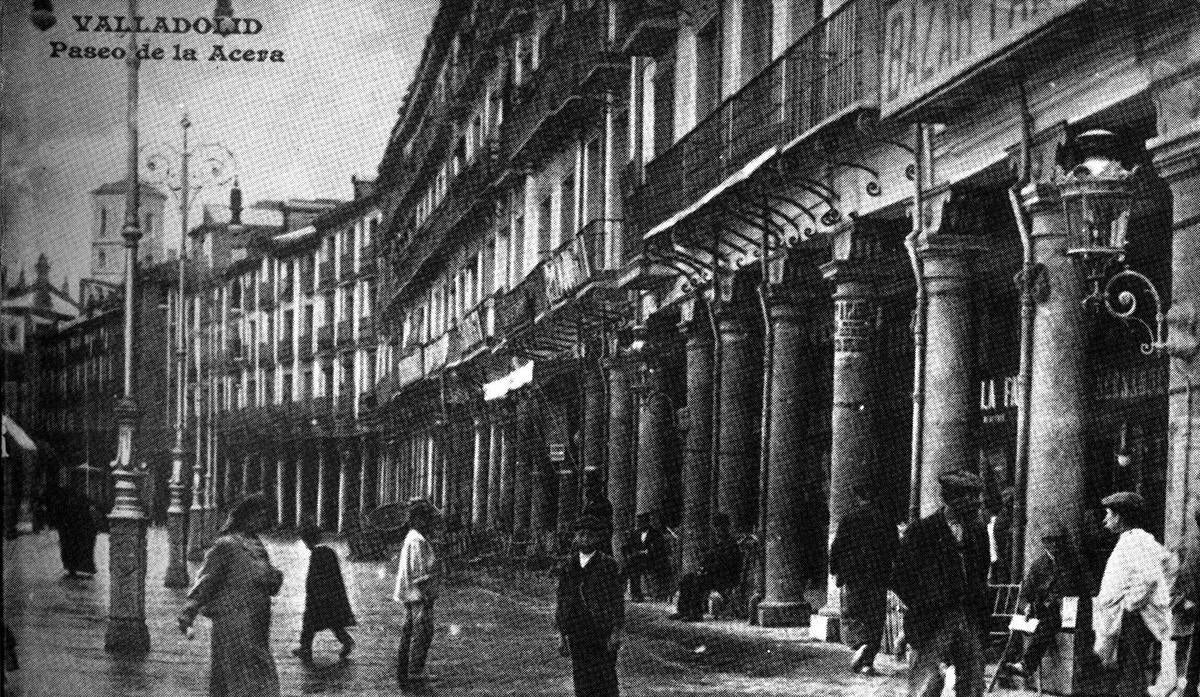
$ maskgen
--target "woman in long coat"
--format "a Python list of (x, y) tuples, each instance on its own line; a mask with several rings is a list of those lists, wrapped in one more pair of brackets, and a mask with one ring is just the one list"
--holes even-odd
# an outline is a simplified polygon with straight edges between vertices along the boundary
[(269, 526), (269, 501), (259, 493), (241, 501), (232, 511), (218, 538), (207, 553), (195, 584), (189, 593), (189, 602), (178, 618), (181, 630), (187, 633), (199, 612), (212, 619), (210, 697), (278, 697), (280, 693), (279, 681), (269, 642), (271, 599), (282, 587), (283, 573), (273, 566), (258, 535)]
[(93, 575), (97, 572), (94, 557), (95, 542), (98, 532), (96, 517), (93, 504), (86, 496), (79, 492), (71, 490), (63, 490), (58, 505), (56, 524), (59, 539), (62, 564), (68, 576), (73, 577), (79, 573)]
[(336, 552), (329, 547), (321, 544), (322, 532), (315, 524), (308, 523), (301, 529), (300, 538), (311, 551), (306, 583), (306, 594), (299, 647), (292, 653), (306, 662), (312, 661), (312, 646), (315, 634), (326, 629), (331, 630), (343, 646), (340, 655), (343, 661), (349, 656), (355, 644), (345, 627), (355, 626), (356, 620), (351, 608)]

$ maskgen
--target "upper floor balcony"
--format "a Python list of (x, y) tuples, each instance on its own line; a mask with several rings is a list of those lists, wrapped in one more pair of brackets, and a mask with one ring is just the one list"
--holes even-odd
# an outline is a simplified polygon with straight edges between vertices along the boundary
[(613, 276), (619, 267), (619, 263), (614, 259), (610, 259), (610, 244), (621, 238), (623, 229), (622, 220), (596, 219), (587, 224), (576, 237), (564, 243), (541, 264), (548, 306), (555, 307), (582, 291), (593, 281)]
[(636, 215), (635, 227), (641, 235), (693, 203), (774, 147), (784, 152), (834, 122), (859, 110), (879, 108), (878, 56), (880, 0), (850, 0), (823, 19), (788, 48), (771, 65), (726, 100), (692, 130), (645, 166), (645, 179), (629, 209)]
[(545, 276), (541, 269), (535, 267), (525, 278), (508, 292), (500, 296), (497, 301), (495, 314), (496, 331), (501, 341), (508, 342), (532, 327), (534, 323), (548, 308), (548, 299), (545, 289)]
[(623, 53), (628, 56), (650, 56), (659, 55), (674, 42), (678, 28), (679, 3), (666, 0), (616, 0), (618, 42)]
[(348, 319), (342, 319), (337, 324), (337, 347), (342, 348), (352, 346), (354, 342), (353, 329), (353, 321)]
[(564, 135), (578, 127), (581, 117), (596, 112), (584, 99), (590, 94), (620, 87), (628, 77), (629, 62), (608, 39), (607, 9), (604, 3), (569, 11), (565, 21), (554, 25), (538, 67), (524, 84), (518, 87), (510, 118), (505, 120), (502, 127), (503, 149), (518, 163), (529, 160), (561, 144)]
[(339, 278), (344, 281), (352, 279), (355, 275), (353, 250), (349, 250), (341, 254), (339, 264), (340, 273)]
[(460, 320), (451, 333), (448, 361), (452, 364), (472, 358), (474, 354), (490, 345), (495, 332), (495, 299), (489, 296), (479, 303)]

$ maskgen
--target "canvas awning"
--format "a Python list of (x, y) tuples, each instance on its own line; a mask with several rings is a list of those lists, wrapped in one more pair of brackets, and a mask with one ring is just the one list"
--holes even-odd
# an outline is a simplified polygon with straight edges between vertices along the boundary
[(483, 387), (484, 401), (491, 401), (504, 398), (508, 393), (532, 382), (534, 374), (534, 361), (530, 361), (518, 367), (503, 377), (485, 384)]
[(13, 420), (7, 414), (3, 414), (2, 433), (3, 431), (3, 439), (0, 443), (0, 447), (3, 457), (9, 457), (8, 444), (11, 438), (12, 443), (23, 450), (33, 452), (37, 452), (37, 446), (25, 431)]

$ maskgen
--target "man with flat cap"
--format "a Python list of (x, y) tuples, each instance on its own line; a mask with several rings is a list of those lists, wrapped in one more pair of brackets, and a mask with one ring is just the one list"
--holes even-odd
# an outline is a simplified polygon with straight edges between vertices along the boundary
[(1158, 640), (1162, 649), (1160, 670), (1154, 689), (1156, 694), (1166, 694), (1175, 684), (1174, 643), (1171, 639), (1170, 594), (1171, 586), (1167, 577), (1168, 551), (1143, 528), (1146, 508), (1144, 498), (1135, 492), (1122, 491), (1106, 496), (1101, 502), (1106, 510), (1104, 526), (1119, 538), (1106, 563), (1099, 593), (1093, 603), (1093, 629), (1096, 635), (1094, 650), (1105, 666), (1116, 670), (1117, 694), (1121, 697), (1143, 696), (1148, 693), (1147, 671), (1150, 666), (1150, 644)]
[(910, 697), (930, 697), (941, 694), (943, 685), (941, 663), (955, 667), (955, 696), (960, 697), (977, 697), (982, 694), (984, 685), (982, 637), (986, 635), (989, 612), (986, 583), (989, 560), (989, 540), (979, 514), (981, 481), (976, 473), (960, 469), (943, 473), (939, 478), (944, 505), (936, 512), (911, 524), (901, 540), (892, 579), (892, 587), (907, 609), (904, 618), (904, 633), (914, 654), (908, 689)]
[[(1055, 520), (1047, 524), (1042, 533), (1043, 551), (1031, 564), (1020, 586), (1016, 609), (1019, 614), (1038, 620), (1036, 628), (1026, 639), (1018, 661), (1009, 662), (1009, 654), (1002, 658), (1003, 668), (1007, 671), (1025, 677), (1036, 671), (1047, 650), (1054, 645), (1056, 636), (1061, 626), (1061, 604), (1064, 597), (1085, 597), (1088, 586), (1083, 577), (1084, 572), (1067, 530), (1060, 521)], [(1016, 648), (1017, 644), (1010, 644), (1010, 650)]]
[(616, 667), (617, 654), (621, 643), (624, 621), (624, 607), (623, 586), (618, 566), (613, 558), (601, 550), (602, 539), (607, 530), (606, 523), (594, 515), (582, 515), (577, 519), (572, 555), (563, 564), (559, 571), (555, 620), (560, 634), (560, 654), (571, 657), (574, 689), (576, 697), (615, 697), (619, 694)]

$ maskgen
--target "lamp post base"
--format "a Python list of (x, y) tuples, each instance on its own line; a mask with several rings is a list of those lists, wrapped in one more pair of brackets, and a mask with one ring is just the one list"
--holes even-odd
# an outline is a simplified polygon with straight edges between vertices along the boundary
[(201, 507), (192, 507), (189, 512), (188, 519), (188, 533), (187, 537), (188, 547), (188, 561), (199, 562), (203, 560), (206, 548), (205, 543), (205, 509)]
[(170, 549), (170, 557), (164, 580), (164, 586), (168, 588), (183, 588), (189, 585), (190, 581), (186, 558), (187, 552), (188, 513), (184, 511), (168, 511), (168, 533)]
[(105, 650), (111, 653), (131, 655), (143, 655), (149, 652), (150, 648), (149, 632), (144, 620), (133, 618), (109, 618), (105, 638)]
[(809, 624), (812, 608), (806, 601), (764, 601), (759, 604), (757, 610), (758, 624), (763, 627), (792, 627), (805, 626)]

